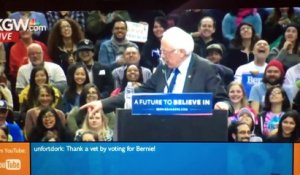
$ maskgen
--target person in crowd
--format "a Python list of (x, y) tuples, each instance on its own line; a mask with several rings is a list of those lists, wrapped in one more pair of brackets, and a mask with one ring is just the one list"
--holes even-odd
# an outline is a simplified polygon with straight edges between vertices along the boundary
[(239, 9), (235, 9), (225, 15), (222, 22), (222, 28), (223, 36), (225, 40), (225, 42), (227, 42), (231, 41), (234, 37), (234, 32), (235, 34), (238, 29), (238, 25), (239, 27), (241, 23), (244, 22), (251, 24), (255, 30), (258, 36), (261, 36), (262, 30), (262, 23), (261, 18), (256, 8), (241, 8)]
[(24, 141), (24, 138), (22, 130), (20, 128), (17, 123), (16, 123), (12, 120), (13, 121), (8, 121), (7, 122), (8, 118), (12, 118), (14, 117), (9, 115), (12, 115), (12, 112), (10, 112), (6, 101), (4, 100), (0, 100), (0, 126), (3, 127), (7, 127), (9, 134), (12, 137), (7, 137), (9, 138), (8, 141), (18, 142), (19, 141)]
[[(171, 93), (194, 92), (209, 92), (213, 93), (214, 109), (220, 109), (227, 110), (232, 114), (233, 109), (229, 101), (225, 90), (222, 86), (222, 81), (217, 75), (213, 65), (206, 60), (192, 53), (194, 46), (192, 36), (181, 29), (177, 27), (172, 27), (164, 32), (161, 42), (161, 53), (165, 63), (165, 65), (160, 65), (148, 81), (143, 85), (135, 89), (135, 93), (144, 92), (167, 92)], [(81, 107), (81, 109), (90, 109), (90, 114), (93, 114), (103, 108), (106, 112), (112, 111), (117, 107), (124, 107), (124, 94), (120, 94), (120, 95), (100, 101), (91, 102)], [(175, 84), (173, 89), (170, 88), (171, 79), (175, 79), (171, 82)], [(168, 79), (167, 75), (171, 75)]]
[(226, 58), (224, 60), (225, 65), (232, 69), (235, 72), (238, 67), (242, 65), (250, 62), (254, 60), (254, 56), (252, 52), (255, 44), (259, 39), (256, 33), (254, 26), (250, 23), (242, 22), (237, 28), (234, 38), (231, 41), (227, 54)]
[(101, 93), (101, 98), (105, 98), (109, 96), (112, 91), (114, 87), (113, 82), (113, 78), (110, 70), (106, 66), (102, 65), (98, 62), (94, 62), (94, 46), (92, 41), (88, 39), (83, 39), (78, 43), (77, 47), (77, 51), (78, 61), (84, 64), (86, 69), (87, 70), (90, 82), (96, 84)]
[(266, 58), (268, 57), (269, 53), (269, 45), (267, 41), (265, 40), (258, 40), (255, 44), (253, 50), (254, 60), (250, 62), (245, 64), (238, 67), (235, 73), (234, 77), (236, 81), (242, 82), (242, 78), (243, 74), (247, 74), (249, 73), (253, 75), (262, 74), (265, 72), (265, 68), (267, 67)]
[(216, 24), (215, 19), (211, 16), (204, 16), (204, 17), (200, 19), (198, 26), (198, 35), (200, 36), (194, 37), (194, 41), (196, 46), (195, 49), (195, 53), (199, 53), (197, 54), (202, 57), (206, 57), (207, 56), (206, 47), (210, 45), (218, 42), (213, 36), (216, 30)]
[(84, 11), (47, 11), (46, 13), (46, 17), (49, 25), (49, 29), (52, 30), (57, 22), (58, 21), (64, 19), (71, 19), (75, 21), (79, 24), (82, 31), (85, 31), (86, 25), (86, 15)]
[(295, 97), (299, 90), (300, 86), (300, 63), (297, 64), (289, 68), (286, 72), (284, 81), (283, 85), (291, 87), (293, 92), (293, 97)]
[(277, 85), (282, 86), (288, 96), (288, 100), (292, 103), (293, 97), (292, 91), (290, 87), (286, 86), (283, 86), (284, 76), (285, 73), (283, 65), (280, 61), (276, 60), (272, 60), (267, 66), (264, 73), (263, 77), (262, 82), (259, 83), (253, 86), (250, 91), (249, 100), (251, 108), (253, 108), (255, 112), (259, 114), (262, 110), (263, 109), (266, 95), (266, 91), (271, 87)]
[(299, 142), (300, 136), (300, 123), (299, 114), (297, 111), (293, 110), (286, 112), (280, 119), (278, 126), (277, 133), (267, 138), (266, 142), (287, 142), (291, 143), (295, 142)]
[(114, 90), (111, 95), (111, 96), (115, 96), (119, 94), (124, 91), (128, 83), (128, 82), (132, 82), (132, 84), (134, 87), (138, 87), (141, 86), (144, 81), (143, 78), (142, 68), (138, 66), (134, 65), (136, 64), (130, 64), (132, 65), (128, 65), (126, 69), (124, 71), (121, 85)]
[(206, 58), (213, 63), (214, 63), (214, 65), (224, 84), (225, 89), (234, 79), (233, 76), (233, 71), (229, 68), (221, 64), (222, 60), (223, 60), (224, 50), (224, 46), (220, 43), (216, 43), (207, 46), (206, 51), (207, 54)]
[(4, 84), (1, 84), (0, 82), (0, 98), (1, 100), (5, 100), (7, 103), (9, 109), (13, 110), (14, 106), (13, 102), (13, 98), (12, 93), (8, 87)]
[(76, 131), (75, 139), (73, 140), (78, 141), (80, 141), (80, 139), (85, 131), (92, 131), (96, 133), (97, 133), (99, 142), (100, 141), (112, 141), (113, 137), (113, 131), (109, 128), (107, 118), (102, 110), (92, 115), (87, 114), (83, 123), (82, 128)]
[[(71, 132), (75, 133), (78, 129), (82, 127), (82, 124), (85, 118), (86, 115), (87, 117), (87, 110), (79, 110), (79, 107), (74, 107), (69, 113), (67, 119), (67, 125)], [(80, 95), (80, 106), (93, 101), (100, 100), (101, 98), (101, 94), (99, 90), (95, 84), (89, 83), (84, 86), (84, 87), (81, 94)], [(108, 119), (108, 123), (109, 127), (113, 129), (115, 124), (115, 117), (114, 113), (107, 113), (104, 115), (106, 115)]]
[[(28, 110), (26, 114), (25, 120), (24, 131), (26, 138), (28, 138), (30, 133), (33, 130), (31, 129), (37, 125), (37, 119), (39, 115), (41, 110), (44, 108), (51, 107), (55, 101), (55, 93), (53, 89), (53, 88), (46, 84), (45, 84), (38, 87), (35, 93), (35, 101), (37, 101), (37, 102), (36, 106)], [(62, 111), (55, 108), (53, 108), (57, 113), (62, 124), (65, 125), (66, 122), (65, 115)]]
[[(36, 66), (38, 67), (34, 67), (31, 73), (30, 78), (30, 84), (28, 85), (23, 89), (19, 95), (20, 113), (21, 121), (19, 122), (23, 124), (21, 125), (24, 126), (24, 121), (27, 111), (32, 108), (37, 106), (38, 102), (35, 97), (36, 93), (38, 87), (43, 85), (46, 84), (50, 85), (49, 82), (49, 77), (47, 71), (44, 67), (40, 66)], [(53, 108), (62, 109), (62, 96), (60, 92), (57, 88), (50, 86), (53, 90), (54, 91), (55, 99), (54, 103), (52, 105)]]
[(265, 24), (263, 30), (263, 35), (265, 39), (271, 43), (272, 43), (273, 46), (277, 47), (279, 43), (278, 41), (281, 39), (282, 35), (284, 32), (286, 26), (292, 23), (300, 23), (300, 19), (298, 15), (295, 12), (293, 7), (275, 7), (274, 9), (273, 7), (271, 14), (269, 14), (265, 22)]
[(140, 64), (141, 56), (138, 48), (133, 46), (128, 46), (125, 50), (123, 54), (123, 56), (125, 63), (123, 66), (117, 68), (112, 71), (112, 75), (114, 79), (115, 83), (115, 88), (118, 88), (122, 86), (123, 79), (126, 71), (125, 71), (129, 65), (133, 64), (141, 68), (141, 75), (143, 79), (143, 82), (140, 83), (145, 83), (151, 76), (152, 75), (151, 70), (148, 69), (148, 68), (140, 66)]
[(102, 64), (109, 67), (110, 69), (111, 70), (124, 64), (124, 60), (122, 57), (122, 55), (124, 51), (127, 46), (132, 45), (137, 46), (136, 44), (131, 42), (126, 39), (127, 27), (126, 21), (122, 19), (115, 19), (113, 23), (112, 34), (112, 35), (111, 39), (103, 42), (100, 46), (100, 48), (98, 56), (98, 61)]
[(78, 106), (79, 106), (80, 102), (80, 95), (83, 89), (84, 85), (88, 84), (90, 82), (87, 70), (86, 70), (84, 65), (79, 63), (77, 63), (75, 64), (70, 66), (68, 70), (67, 78), (68, 86), (65, 91), (63, 95), (63, 109), (64, 113), (66, 113), (70, 112), (73, 107)]
[(9, 133), (8, 128), (5, 126), (0, 126), (0, 142), (8, 142), (9, 140), (9, 135), (10, 137)]
[(4, 84), (5, 85), (10, 89), (12, 89), (11, 82), (9, 79), (10, 75), (9, 70), (7, 68), (7, 64), (6, 53), (5, 46), (3, 42), (0, 42), (0, 83)]
[(268, 89), (266, 93), (265, 104), (262, 113), (260, 113), (259, 118), (259, 125), (261, 130), (262, 136), (266, 137), (265, 138), (275, 134), (277, 130), (279, 121), (283, 114), (289, 110), (291, 109), (291, 105), (288, 99), (288, 97), (285, 91), (282, 87), (277, 85), (278, 86), (273, 86)]
[[(95, 44), (95, 40), (92, 39), (94, 38), (99, 39), (108, 39), (110, 36), (111, 31), (108, 31), (109, 26), (115, 19), (120, 18), (124, 19), (126, 21), (131, 21), (131, 18), (129, 12), (126, 10), (115, 10), (108, 13), (105, 13), (105, 11), (95, 10), (93, 11), (88, 11), (87, 13), (86, 26), (86, 32), (87, 36), (91, 36), (89, 38), (93, 40), (94, 42)], [(99, 52), (94, 52), (97, 53)]]
[(235, 122), (230, 125), (229, 130), (230, 135), (229, 136), (228, 140), (231, 142), (250, 142), (251, 130), (250, 126), (247, 123), (239, 121), (240, 122)]
[[(155, 68), (159, 65), (160, 61), (160, 43), (163, 33), (168, 27), (167, 21), (165, 17), (156, 17), (154, 20), (154, 25), (152, 30), (154, 35), (154, 37), (148, 39), (144, 46), (143, 47), (141, 55), (142, 55), (141, 58), (140, 65), (149, 69), (153, 72)], [(127, 48), (125, 51), (126, 52)]]
[(35, 43), (39, 44), (41, 47), (43, 51), (43, 57), (45, 61), (52, 62), (52, 58), (48, 55), (48, 49), (46, 45), (40, 41), (34, 40), (32, 36), (34, 34), (30, 31), (29, 30), (25, 31), (21, 31), (19, 32), (20, 36), (19, 40), (10, 48), (9, 61), (10, 76), (15, 83), (19, 67), (25, 64), (28, 64), (28, 57), (27, 48), (30, 44)]
[(51, 85), (57, 88), (62, 92), (66, 86), (66, 77), (62, 69), (59, 65), (50, 62), (44, 61), (42, 48), (39, 44), (33, 43), (28, 46), (27, 51), (30, 62), (27, 64), (21, 66), (18, 71), (17, 78), (16, 86), (16, 90), (18, 94), (28, 85), (30, 84), (30, 77), (32, 69), (37, 66), (42, 66), (46, 69), (49, 76), (49, 81)]
[(84, 38), (84, 34), (82, 30), (77, 22), (71, 19), (67, 18), (68, 19), (62, 19), (58, 21), (55, 24), (51, 30), (49, 35), (48, 42), (49, 53), (55, 63), (60, 65), (66, 74), (67, 74), (67, 70), (69, 65), (73, 64), (76, 62), (75, 57), (75, 53), (77, 48), (76, 45), (78, 42)]
[(239, 112), (237, 113), (237, 117), (229, 122), (229, 127), (232, 123), (237, 122), (242, 122), (248, 124), (248, 126), (250, 126), (251, 135), (250, 136), (250, 142), (261, 142), (263, 141), (261, 137), (257, 134), (260, 134), (259, 127), (257, 127), (257, 116), (252, 109), (248, 107), (243, 107), (245, 108), (241, 108)]
[(237, 118), (237, 115), (240, 110), (241, 109), (249, 106), (249, 102), (248, 104), (246, 93), (243, 86), (240, 82), (234, 81), (232, 81), (228, 86), (227, 90), (229, 99), (230, 99), (232, 106), (233, 104), (234, 112), (232, 116), (229, 116), (229, 120), (231, 118)]
[(300, 32), (298, 24), (294, 24), (292, 23), (288, 25), (287, 25), (284, 31), (284, 35), (282, 38), (278, 47), (274, 47), (270, 52), (270, 54), (267, 60), (269, 61), (273, 59), (277, 59), (281, 61), (284, 64), (285, 70), (299, 63), (300, 61), (300, 57), (299, 52), (300, 54), (299, 45), (300, 38), (299, 36)]
[(98, 137), (97, 133), (96, 133), (92, 131), (86, 131), (82, 133), (81, 137), (81, 141), (84, 142), (95, 142), (99, 141), (99, 137)]
[(60, 117), (56, 109), (49, 107), (44, 107), (46, 108), (42, 108), (37, 117), (36, 125), (33, 128), (29, 134), (28, 139), (31, 142), (36, 142), (47, 141), (51, 140), (46, 140), (47, 135), (49, 135), (49, 131), (53, 132), (53, 134), (58, 135), (53, 138), (57, 139), (54, 141), (58, 141), (65, 142), (72, 141), (72, 136), (65, 127), (63, 122), (62, 122)]

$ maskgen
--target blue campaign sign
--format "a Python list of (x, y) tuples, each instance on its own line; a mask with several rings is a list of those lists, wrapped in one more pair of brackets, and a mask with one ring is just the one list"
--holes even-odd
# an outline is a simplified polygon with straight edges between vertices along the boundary
[(247, 97), (248, 99), (249, 97), (252, 86), (254, 86), (254, 85), (259, 83), (262, 79), (263, 78), (263, 74), (259, 74), (255, 75), (248, 73), (250, 74), (242, 74), (242, 84), (244, 87)]
[(213, 97), (212, 93), (186, 93), (176, 94), (170, 93), (166, 94), (160, 93), (138, 93), (133, 95), (132, 100), (132, 115), (211, 115), (213, 110)]

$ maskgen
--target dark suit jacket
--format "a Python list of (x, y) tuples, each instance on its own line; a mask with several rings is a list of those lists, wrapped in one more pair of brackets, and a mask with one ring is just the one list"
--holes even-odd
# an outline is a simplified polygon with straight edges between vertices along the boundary
[(97, 62), (94, 62), (94, 64), (92, 68), (94, 82), (93, 82), (98, 88), (100, 90), (101, 98), (106, 98), (110, 96), (110, 94), (114, 88), (114, 84), (112, 75), (110, 70), (108, 67), (104, 66)]
[[(188, 70), (183, 90), (183, 92), (212, 92), (214, 96), (214, 104), (220, 101), (224, 101), (230, 104), (226, 91), (223, 86), (223, 84), (220, 78), (212, 64), (206, 59), (202, 58), (195, 54), (193, 54), (191, 60)], [(144, 92), (163, 92), (165, 87), (167, 83), (167, 78), (170, 71), (167, 67), (166, 72), (164, 67), (165, 66), (159, 65), (156, 71), (146, 83), (140, 87), (135, 89), (135, 93)], [(106, 111), (111, 111), (118, 107), (123, 107), (124, 101), (124, 94), (119, 94), (121, 95), (102, 100), (103, 108)]]

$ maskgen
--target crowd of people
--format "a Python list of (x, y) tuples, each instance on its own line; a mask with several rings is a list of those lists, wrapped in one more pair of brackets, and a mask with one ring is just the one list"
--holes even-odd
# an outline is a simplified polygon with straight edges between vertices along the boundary
[[(185, 10), (168, 14), (158, 9), (140, 13), (118, 10), (109, 12), (97, 11), (51, 11), (43, 12), (29, 11), (7, 12), (5, 18), (18, 19), (34, 19), (48, 28), (45, 32), (19, 31), (20, 37), (16, 43), (0, 43), (0, 141), (63, 141), (113, 141), (115, 122), (115, 108), (124, 101), (122, 94), (128, 82), (132, 82), (138, 92), (170, 92), (169, 85), (173, 80), (185, 82), (174, 87), (173, 93), (190, 92), (212, 92), (214, 96), (214, 109), (228, 110), (228, 141), (263, 142), (300, 142), (300, 44), (300, 8), (292, 7), (276, 8), (246, 8), (227, 11), (214, 9)], [(149, 24), (148, 38), (145, 43), (130, 41), (126, 38), (128, 27), (126, 21)], [(90, 108), (81, 106), (99, 103), (100, 99), (105, 99), (99, 111), (90, 112)]]

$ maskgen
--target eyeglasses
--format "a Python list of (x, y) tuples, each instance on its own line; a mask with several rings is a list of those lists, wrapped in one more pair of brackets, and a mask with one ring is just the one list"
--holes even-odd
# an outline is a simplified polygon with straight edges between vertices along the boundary
[(272, 91), (270, 95), (275, 95), (282, 94), (282, 92), (280, 91)]

